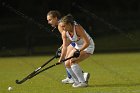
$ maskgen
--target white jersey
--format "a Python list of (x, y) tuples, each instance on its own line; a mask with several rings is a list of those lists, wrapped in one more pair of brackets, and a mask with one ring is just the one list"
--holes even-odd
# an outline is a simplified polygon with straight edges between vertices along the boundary
[[(75, 24), (74, 27), (74, 32), (73, 36), (70, 36), (69, 32), (67, 30), (66, 35), (72, 42), (75, 42), (76, 46), (75, 47), (76, 49), (80, 49), (84, 43), (84, 42), (81, 38), (77, 36), (75, 29), (75, 26), (78, 24)], [(85, 52), (89, 53), (93, 54), (95, 46), (94, 45), (93, 39), (90, 37), (88, 33), (84, 30), (84, 31), (88, 38), (90, 42), (89, 46), (83, 51), (87, 51)]]

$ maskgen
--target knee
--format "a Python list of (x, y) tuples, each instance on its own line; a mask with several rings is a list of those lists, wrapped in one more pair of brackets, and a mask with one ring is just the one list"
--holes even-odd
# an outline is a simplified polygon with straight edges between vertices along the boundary
[(70, 61), (66, 61), (65, 63), (65, 67), (68, 68), (70, 68), (71, 64), (70, 65)]
[(77, 63), (78, 62), (74, 59), (71, 59), (70, 61), (70, 65)]

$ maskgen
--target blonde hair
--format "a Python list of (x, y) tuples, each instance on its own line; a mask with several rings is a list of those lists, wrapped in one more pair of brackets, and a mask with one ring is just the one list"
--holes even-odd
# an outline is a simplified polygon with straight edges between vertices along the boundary
[(74, 17), (70, 14), (67, 15), (61, 18), (60, 22), (62, 22), (66, 24), (70, 23), (71, 24), (73, 25), (74, 23)]

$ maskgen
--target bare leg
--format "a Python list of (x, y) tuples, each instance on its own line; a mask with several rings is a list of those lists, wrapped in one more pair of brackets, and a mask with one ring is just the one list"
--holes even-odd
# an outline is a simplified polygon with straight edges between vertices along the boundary
[[(67, 53), (68, 55), (71, 51), (72, 50), (75, 48), (70, 44), (67, 48)], [(66, 71), (68, 78), (72, 78), (70, 74), (67, 70), (66, 68)], [(66, 58), (69, 58), (67, 56), (66, 54)]]
[[(62, 83), (74, 83), (74, 82), (71, 75), (69, 70), (71, 69), (67, 68), (66, 67), (67, 78), (62, 80)], [(67, 48), (67, 54), (68, 54), (72, 51), (74, 47), (70, 44)], [(66, 59), (67, 57), (69, 55), (66, 55)], [(72, 72), (72, 74), (73, 74), (73, 73)]]
[[(75, 78), (79, 79), (77, 80), (79, 83), (80, 84), (75, 84), (77, 83), (73, 84), (73, 87), (80, 87), (78, 86), (83, 87), (87, 86), (86, 82), (85, 84), (85, 79), (84, 79), (82, 71), (79, 65), (77, 64), (80, 62), (84, 60), (90, 56), (91, 54), (88, 53), (84, 51), (81, 51), (80, 56), (77, 58), (72, 58), (72, 59), (65, 62), (66, 67), (70, 69), (71, 68), (73, 72), (76, 77)], [(73, 49), (68, 55), (68, 57), (72, 56), (75, 51), (77, 50)], [(70, 74), (72, 75), (74, 74)], [(71, 76), (73, 77), (75, 76)]]

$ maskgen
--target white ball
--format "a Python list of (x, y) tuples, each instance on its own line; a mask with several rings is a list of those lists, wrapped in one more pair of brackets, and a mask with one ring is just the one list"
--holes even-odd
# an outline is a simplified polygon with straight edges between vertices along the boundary
[(9, 92), (10, 91), (14, 89), (12, 87), (8, 87)]

